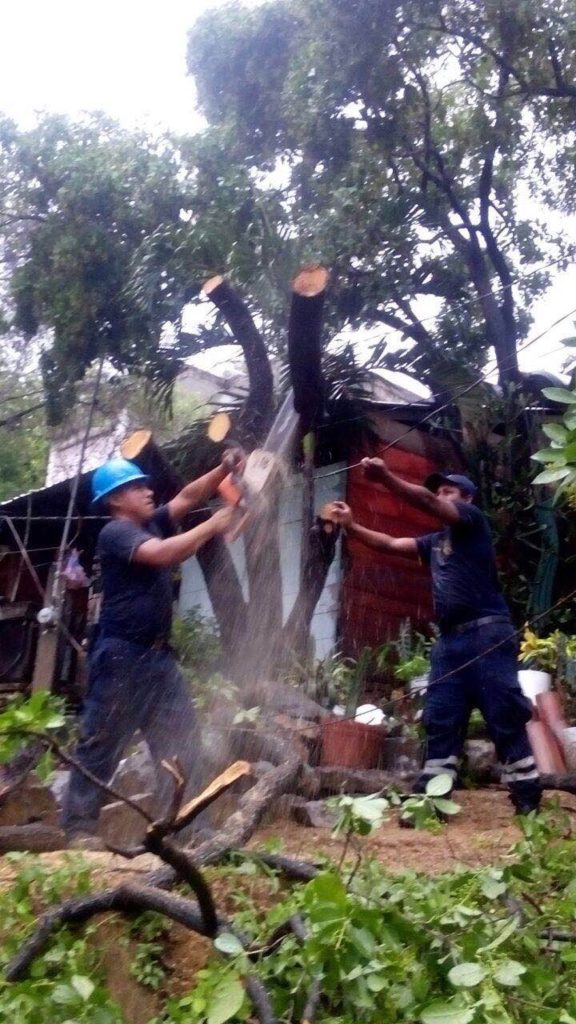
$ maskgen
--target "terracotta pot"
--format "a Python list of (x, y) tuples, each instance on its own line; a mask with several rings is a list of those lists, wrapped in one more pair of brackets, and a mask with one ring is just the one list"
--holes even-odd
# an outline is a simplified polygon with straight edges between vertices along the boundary
[(563, 755), (554, 735), (544, 722), (531, 720), (526, 726), (528, 735), (538, 770), (543, 774), (554, 774), (563, 773), (566, 769)]
[(364, 769), (378, 768), (383, 742), (387, 734), (385, 727), (359, 723), (349, 719), (342, 720), (334, 719), (325, 719), (320, 723), (322, 744), (320, 764), (324, 766), (337, 766)]
[(565, 720), (561, 701), (558, 693), (552, 691), (538, 694), (536, 701), (537, 710), (540, 718), (550, 729), (554, 735), (562, 751), (563, 749), (565, 730), (568, 724)]

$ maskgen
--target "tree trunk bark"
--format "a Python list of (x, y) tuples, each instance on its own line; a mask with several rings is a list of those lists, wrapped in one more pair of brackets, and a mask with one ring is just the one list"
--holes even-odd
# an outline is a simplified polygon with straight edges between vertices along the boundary
[(257, 444), (265, 434), (270, 424), (273, 408), (273, 378), (267, 351), (263, 340), (246, 305), (227, 281), (219, 275), (208, 280), (203, 287), (203, 292), (221, 312), (229, 325), (235, 339), (242, 347), (249, 379), (249, 395), (240, 420), (244, 433), (250, 436), (253, 442)]

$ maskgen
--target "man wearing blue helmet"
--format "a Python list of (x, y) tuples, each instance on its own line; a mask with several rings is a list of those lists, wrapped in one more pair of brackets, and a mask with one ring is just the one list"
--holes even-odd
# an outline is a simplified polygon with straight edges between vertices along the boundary
[[(236, 511), (229, 507), (216, 511), (209, 520), (179, 534), (175, 530), (184, 517), (208, 500), (241, 457), (240, 452), (228, 452), (220, 466), (184, 487), (167, 505), (155, 508), (153, 492), (146, 476), (136, 464), (122, 458), (112, 459), (95, 471), (92, 481), (93, 505), (112, 517), (100, 532), (97, 550), (102, 573), (103, 601), (97, 637), (90, 654), (89, 682), (76, 757), (84, 769), (103, 782), (109, 782), (130, 739), (138, 729), (143, 733), (159, 771), (157, 813), (168, 808), (174, 780), (159, 765), (176, 757), (191, 788), (200, 782), (198, 728), (191, 694), (169, 647), (173, 603), (172, 568), (194, 554), (205, 542), (229, 529)], [(97, 834), (98, 818), (105, 796), (102, 790), (82, 773), (73, 769), (63, 808), (63, 825), (70, 845), (86, 849), (104, 848)]]
[(422, 486), (409, 483), (390, 471), (381, 458), (363, 459), (365, 477), (384, 486), (409, 504), (437, 518), (445, 526), (439, 531), (416, 538), (395, 537), (367, 529), (354, 521), (350, 508), (342, 502), (333, 503), (333, 516), (351, 536), (373, 549), (419, 559), (431, 568), (434, 608), (440, 636), (432, 651), (430, 676), (423, 717), (427, 738), (427, 757), (414, 791), (423, 792), (428, 781), (437, 774), (447, 773), (456, 781), (459, 761), (471, 712), (476, 706), (481, 711), (498, 755), (516, 812), (525, 814), (539, 807), (541, 791), (538, 774), (526, 730), (533, 709), (519, 687), (517, 673), (517, 646), (510, 613), (499, 586), (490, 528), (486, 517), (474, 504), (476, 487), (468, 477), (458, 474), (433, 474)]

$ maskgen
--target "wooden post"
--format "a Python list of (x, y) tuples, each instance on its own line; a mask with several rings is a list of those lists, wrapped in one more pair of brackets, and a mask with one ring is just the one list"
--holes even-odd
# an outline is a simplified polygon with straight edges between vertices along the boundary
[[(56, 625), (46, 629), (39, 628), (39, 633), (36, 651), (32, 681), (32, 693), (44, 690), (51, 691), (54, 683), (54, 676), (56, 667), (60, 633)], [(52, 593), (53, 583), (56, 570), (56, 562), (50, 568), (45, 594)]]

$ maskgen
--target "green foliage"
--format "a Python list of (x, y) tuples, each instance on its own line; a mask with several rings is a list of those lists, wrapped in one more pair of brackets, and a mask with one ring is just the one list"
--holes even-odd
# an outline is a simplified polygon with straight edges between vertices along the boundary
[[(573, 142), (566, 132), (570, 87), (555, 84), (556, 69), (570, 83), (575, 75), (572, 40), (576, 19), (572, 3), (533, 0), (481, 6), (471, 0), (454, 0), (440, 7), (425, 0), (360, 0), (295, 0), (288, 8), (281, 0), (256, 7), (225, 7), (199, 19), (190, 35), (188, 62), (214, 145), (224, 143), (236, 162), (252, 168), (262, 193), (276, 165), (286, 183), (282, 208), (271, 228), (277, 239), (263, 277), (261, 249), (254, 245), (252, 279), (261, 293), (265, 317), (273, 316), (277, 267), (320, 256), (335, 269), (329, 317), (333, 326), (368, 324), (379, 329), (373, 358), (395, 365), (408, 362), (419, 372), (439, 372), (463, 364), (479, 367), (490, 344), (496, 344), (502, 381), (514, 380), (515, 343), (529, 328), (531, 303), (550, 279), (545, 271), (520, 281), (518, 305), (510, 292), (508, 272), (540, 263), (552, 250), (562, 262), (571, 250), (565, 231), (554, 232), (519, 200), (524, 187), (546, 207), (572, 209), (574, 191), (565, 187), (565, 178), (573, 176)], [(431, 299), (436, 315), (422, 320), (411, 305)], [(491, 309), (478, 300), (492, 283), (496, 300)], [(388, 338), (410, 342), (402, 356)]]
[(4, 185), (0, 199), (4, 243), (14, 257), (10, 286), (10, 308), (14, 329), (28, 337), (44, 337), (51, 330), (54, 342), (42, 353), (41, 366), (47, 393), (49, 422), (59, 422), (70, 405), (75, 385), (96, 358), (106, 356), (116, 369), (174, 374), (176, 362), (158, 348), (162, 324), (180, 314), (182, 294), (166, 274), (144, 290), (137, 272), (146, 266), (150, 238), (160, 231), (164, 237), (165, 255), (177, 248), (183, 232), (182, 211), (192, 208), (188, 177), (174, 141), (126, 131), (102, 115), (92, 115), (75, 124), (62, 116), (45, 116), (28, 132), (4, 122), (0, 136), (0, 163)]
[(42, 382), (39, 373), (26, 366), (26, 362), (34, 363), (33, 354), (18, 350), (16, 346), (3, 342), (3, 351), (0, 357), (0, 487), (0, 501), (44, 484), (46, 471), (49, 443), (46, 434), (43, 406)]
[(137, 917), (132, 923), (129, 929), (129, 937), (136, 942), (136, 946), (130, 969), (133, 977), (142, 985), (153, 990), (159, 990), (165, 981), (167, 970), (163, 959), (164, 947), (164, 941), (170, 929), (170, 924), (167, 919), (154, 912), (145, 912)]
[(447, 774), (440, 774), (429, 780), (424, 793), (420, 794), (414, 794), (402, 803), (401, 819), (410, 824), (415, 828), (426, 828), (434, 831), (438, 829), (440, 821), (459, 813), (460, 809), (459, 805), (448, 798), (453, 788), (453, 778)]
[(198, 607), (190, 608), (183, 616), (175, 618), (172, 629), (171, 642), (183, 669), (192, 681), (206, 678), (216, 672), (220, 665), (222, 650), (217, 625), (214, 621), (203, 614)]
[(123, 1024), (119, 1009), (109, 997), (103, 984), (103, 975), (99, 962), (97, 942), (90, 937), (95, 930), (91, 926), (82, 933), (61, 929), (54, 934), (47, 952), (33, 964), (30, 979), (10, 984), (3, 980), (3, 969), (36, 924), (39, 906), (46, 907), (59, 903), (63, 898), (85, 895), (90, 889), (90, 871), (78, 856), (68, 856), (61, 866), (43, 865), (33, 856), (9, 853), (6, 860), (16, 868), (16, 876), (12, 886), (0, 891), (0, 1019), (34, 1024)]
[[(523, 821), (524, 834), (504, 866), (475, 869), (458, 867), (437, 877), (408, 872), (391, 876), (374, 860), (363, 864), (346, 887), (333, 868), (322, 872), (313, 881), (278, 900), (267, 914), (242, 923), (259, 947), (273, 928), (296, 912), (304, 916), (310, 936), (302, 947), (290, 936), (271, 955), (251, 965), (271, 993), (276, 1014), (281, 1022), (299, 1021), (312, 982), (319, 978), (323, 995), (316, 1019), (319, 1024), (347, 1024), (360, 1019), (367, 1024), (379, 1024), (383, 1021), (412, 1024), (571, 1024), (576, 1018), (574, 944), (555, 942), (545, 935), (548, 927), (571, 931), (576, 907), (576, 897), (570, 852), (573, 840), (567, 819), (544, 816)], [(225, 943), (226, 966), (219, 959), (202, 971), (199, 984), (188, 996), (170, 1003), (162, 1024), (183, 1024), (189, 1020), (242, 1022), (250, 1019), (250, 1006), (240, 999), (240, 983), (247, 966), (245, 954)]]
[(565, 497), (571, 511), (575, 507), (576, 483), (576, 388), (546, 388), (542, 390), (545, 397), (565, 407), (561, 423), (545, 423), (542, 428), (543, 432), (550, 440), (550, 446), (534, 453), (531, 458), (545, 467), (531, 482), (535, 485), (550, 485), (554, 487), (556, 501)]
[(390, 644), (391, 650), (395, 653), (397, 660), (394, 666), (394, 677), (401, 682), (409, 682), (428, 673), (430, 669), (430, 654), (431, 640), (420, 633), (413, 630), (410, 620), (406, 619), (401, 623), (398, 638)]
[(334, 836), (368, 835), (383, 824), (387, 819), (387, 812), (391, 807), (399, 805), (399, 799), (392, 795), (384, 797), (377, 794), (364, 796), (341, 795), (326, 802), (331, 807), (337, 812), (337, 819), (333, 831)]
[[(36, 735), (54, 736), (65, 726), (64, 703), (61, 699), (45, 691), (38, 691), (28, 698), (17, 696), (10, 698), (5, 708), (0, 714), (0, 763), (7, 762), (17, 754), (27, 736)], [(50, 770), (50, 758), (44, 760), (43, 768), (46, 773)]]

